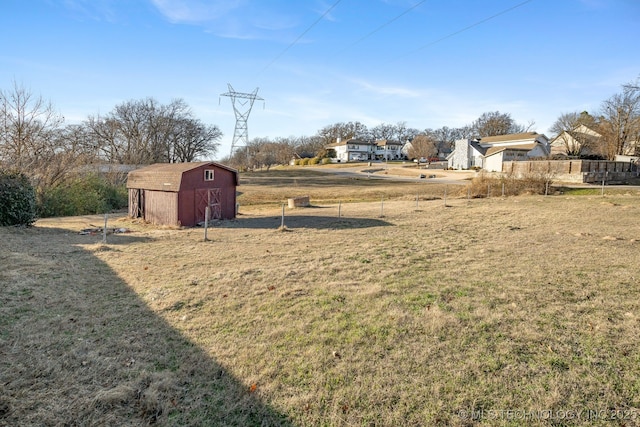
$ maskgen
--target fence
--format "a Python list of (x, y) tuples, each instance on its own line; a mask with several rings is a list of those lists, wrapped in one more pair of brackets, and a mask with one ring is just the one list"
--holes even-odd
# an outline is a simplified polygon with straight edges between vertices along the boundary
[(516, 176), (522, 176), (533, 173), (548, 174), (552, 174), (557, 181), (589, 183), (598, 183), (604, 181), (608, 183), (617, 182), (623, 182), (627, 180), (638, 176), (638, 165), (631, 162), (601, 161), (593, 160), (538, 160), (536, 161), (509, 161), (503, 162), (502, 172), (512, 174)]

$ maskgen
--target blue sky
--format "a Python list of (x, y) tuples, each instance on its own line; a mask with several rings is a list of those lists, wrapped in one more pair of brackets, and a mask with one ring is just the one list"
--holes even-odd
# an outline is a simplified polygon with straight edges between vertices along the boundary
[(640, 77), (640, 0), (164, 0), (0, 0), (0, 89), (9, 90), (15, 81), (49, 100), (70, 124), (81, 122), (90, 115), (105, 114), (124, 101), (152, 97), (163, 103), (182, 97), (203, 122), (219, 126), (224, 133), (218, 159), (228, 154), (236, 122), (229, 98), (220, 97), (230, 83), (238, 92), (252, 92), (257, 86), (265, 102), (256, 102), (248, 122), (249, 138), (315, 134), (318, 129), (337, 122), (359, 121), (370, 127), (402, 121), (417, 129), (463, 126), (489, 110), (509, 113), (519, 123), (535, 122), (534, 130), (550, 136), (549, 127), (562, 112), (597, 110), (603, 100), (620, 90), (620, 85)]

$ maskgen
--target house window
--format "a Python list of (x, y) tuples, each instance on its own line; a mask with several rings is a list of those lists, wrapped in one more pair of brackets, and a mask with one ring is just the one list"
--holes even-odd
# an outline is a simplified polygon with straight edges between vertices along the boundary
[(204, 173), (204, 180), (207, 181), (213, 181), (214, 179), (214, 170), (205, 170)]

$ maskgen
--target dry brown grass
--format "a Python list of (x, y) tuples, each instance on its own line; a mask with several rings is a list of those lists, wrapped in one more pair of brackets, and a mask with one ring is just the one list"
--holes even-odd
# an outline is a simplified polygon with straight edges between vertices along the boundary
[[(637, 192), (605, 197), (530, 196), (517, 198), (459, 199), (421, 201), (417, 210), (410, 194), (385, 202), (382, 216), (379, 201), (342, 204), (342, 217), (338, 219), (336, 203), (286, 211), (286, 232), (280, 232), (279, 202), (244, 207), (238, 220), (218, 223), (204, 243), (202, 229), (164, 229), (114, 218), (112, 224), (131, 228), (133, 233), (110, 236), (107, 246), (100, 243), (101, 236), (79, 236), (76, 231), (100, 220), (92, 217), (43, 220), (28, 229), (0, 228), (0, 285), (0, 425), (305, 425), (349, 426), (356, 425), (523, 425), (522, 411), (554, 411), (555, 420), (542, 420), (539, 424), (610, 425), (603, 415), (638, 416), (640, 401), (640, 292), (637, 287), (640, 265), (639, 196)], [(284, 195), (281, 184), (240, 187), (248, 197), (259, 187), (265, 193)], [(334, 196), (343, 200), (363, 183), (337, 185)], [(570, 420), (559, 418), (567, 411), (602, 411)], [(317, 184), (299, 182), (299, 187), (313, 192)], [(483, 417), (468, 419), (470, 410)]]
[[(422, 200), (443, 196), (446, 185), (430, 182), (409, 182), (373, 179), (368, 179), (365, 174), (358, 178), (346, 178), (322, 172), (306, 170), (299, 168), (292, 168), (268, 172), (258, 172), (243, 174), (238, 189), (240, 193), (238, 200), (241, 206), (249, 206), (286, 203), (288, 198), (303, 195), (309, 195), (313, 204), (327, 204), (343, 202), (358, 202), (385, 199), (398, 199), (405, 200), (418, 198)], [(415, 169), (407, 176), (414, 176)], [(392, 175), (400, 175), (397, 171), (393, 171)], [(364, 165), (361, 170), (368, 170)], [(451, 184), (450, 188), (459, 187)], [(384, 171), (377, 171), (378, 175)]]

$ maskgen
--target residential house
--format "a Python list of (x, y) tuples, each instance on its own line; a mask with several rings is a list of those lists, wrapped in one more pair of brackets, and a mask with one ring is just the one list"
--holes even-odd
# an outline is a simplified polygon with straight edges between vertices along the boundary
[(601, 135), (597, 132), (583, 125), (580, 125), (570, 131), (564, 131), (555, 137), (550, 141), (551, 155), (558, 155), (575, 156), (595, 154)]
[(376, 142), (367, 141), (362, 139), (353, 138), (343, 141), (339, 137), (336, 142), (328, 145), (324, 148), (335, 153), (335, 157), (338, 162), (361, 161), (371, 160), (375, 157), (376, 149)]
[(626, 141), (623, 147), (623, 151), (622, 155), (627, 156), (636, 156), (640, 155), (640, 140), (635, 139), (637, 140), (632, 140)]
[(375, 141), (375, 158), (379, 160), (397, 160), (403, 158), (402, 150), (403, 144), (397, 141), (392, 141), (385, 139)]
[(490, 171), (502, 171), (502, 162), (512, 160), (529, 160), (535, 158), (548, 157), (550, 152), (548, 139), (545, 135), (534, 132), (494, 136), (472, 139), (462, 139), (456, 141), (454, 150), (447, 156), (448, 166), (453, 169), (461, 169), (480, 168)]

